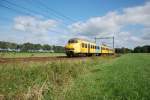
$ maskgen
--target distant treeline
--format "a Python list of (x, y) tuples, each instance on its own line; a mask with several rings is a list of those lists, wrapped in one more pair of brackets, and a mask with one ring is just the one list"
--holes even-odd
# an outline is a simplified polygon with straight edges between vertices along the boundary
[[(6, 42), (0, 41), (0, 51), (9, 51), (24, 52), (59, 52), (57, 53), (65, 52), (65, 50), (63, 46), (58, 46), (45, 44), (43, 45), (39, 44), (35, 44), (29, 43), (19, 44), (8, 42)], [(123, 48), (125, 47), (119, 48), (115, 48), (115, 52), (118, 53), (150, 53), (150, 45), (144, 45), (146, 46), (141, 46), (140, 48), (140, 46), (133, 48), (135, 49)]]
[(146, 45), (144, 46), (138, 46), (133, 49), (126, 48), (122, 47), (124, 48), (115, 48), (115, 52), (118, 53), (150, 53), (150, 45)]
[(58, 52), (59, 53), (64, 52), (64, 47), (62, 46), (58, 46), (45, 44), (43, 45), (39, 44), (35, 44), (29, 43), (19, 44), (7, 42), (0, 41), (0, 51), (9, 51), (24, 52), (31, 52), (29, 51), (34, 52), (38, 52), (36, 51), (45, 52)]

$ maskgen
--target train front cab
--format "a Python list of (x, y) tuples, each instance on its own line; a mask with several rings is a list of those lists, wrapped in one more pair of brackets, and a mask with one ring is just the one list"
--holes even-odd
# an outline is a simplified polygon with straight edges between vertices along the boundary
[(66, 55), (70, 57), (72, 56), (76, 56), (74, 55), (80, 52), (80, 41), (76, 39), (70, 39), (65, 47)]

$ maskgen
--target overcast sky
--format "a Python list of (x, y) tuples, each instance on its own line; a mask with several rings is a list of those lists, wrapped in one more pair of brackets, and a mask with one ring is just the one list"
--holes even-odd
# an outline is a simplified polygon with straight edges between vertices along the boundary
[[(23, 43), (27, 42), (45, 44), (61, 45), (65, 45), (68, 39), (76, 37), (80, 38), (84, 38), (90, 40), (94, 40), (94, 37), (100, 37), (115, 36), (115, 47), (127, 47), (132, 48), (138, 45), (150, 45), (150, 0), (0, 0), (0, 41), (6, 41), (19, 43)], [(102, 42), (106, 42), (110, 43), (110, 40), (106, 41), (100, 41)]]

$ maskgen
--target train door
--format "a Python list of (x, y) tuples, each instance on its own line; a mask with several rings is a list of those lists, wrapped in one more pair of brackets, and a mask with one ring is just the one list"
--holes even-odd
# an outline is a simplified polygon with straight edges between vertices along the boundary
[(103, 52), (102, 51), (101, 45), (99, 45), (99, 53)]
[(100, 48), (98, 43), (96, 43), (96, 49), (95, 53), (98, 54), (100, 53)]
[(90, 53), (90, 44), (88, 44), (88, 53)]

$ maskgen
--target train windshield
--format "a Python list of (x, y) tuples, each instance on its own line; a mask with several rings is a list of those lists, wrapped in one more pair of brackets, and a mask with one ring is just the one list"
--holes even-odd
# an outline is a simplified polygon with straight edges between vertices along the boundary
[(68, 43), (78, 43), (78, 41), (76, 40), (69, 40)]

